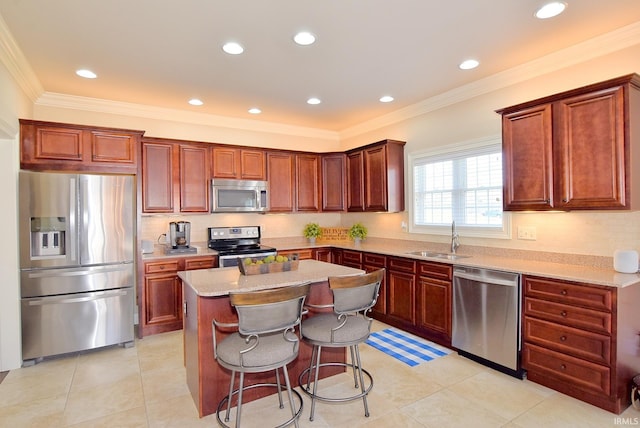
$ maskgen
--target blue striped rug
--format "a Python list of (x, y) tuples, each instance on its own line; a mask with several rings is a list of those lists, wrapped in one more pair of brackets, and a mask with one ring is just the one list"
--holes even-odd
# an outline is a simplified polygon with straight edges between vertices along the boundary
[(403, 362), (412, 367), (426, 361), (430, 361), (439, 357), (452, 353), (452, 350), (410, 334), (401, 330), (394, 328), (388, 328), (384, 330), (376, 332), (372, 332), (366, 343), (371, 346)]

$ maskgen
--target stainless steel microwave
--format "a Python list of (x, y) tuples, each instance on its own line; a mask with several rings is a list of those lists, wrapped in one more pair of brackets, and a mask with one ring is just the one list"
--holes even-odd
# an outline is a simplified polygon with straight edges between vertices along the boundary
[(267, 181), (238, 180), (231, 179), (213, 179), (211, 182), (211, 213), (224, 212), (267, 212), (269, 205)]

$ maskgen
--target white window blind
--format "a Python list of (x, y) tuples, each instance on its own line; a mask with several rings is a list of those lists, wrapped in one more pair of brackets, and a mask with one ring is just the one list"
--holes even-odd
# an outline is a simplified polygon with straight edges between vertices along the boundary
[(412, 157), (412, 200), (411, 215), (412, 231), (430, 233), (436, 228), (446, 226), (445, 230), (449, 230), (452, 220), (469, 235), (484, 236), (503, 235), (505, 230), (505, 216), (502, 210), (502, 157), (500, 141), (491, 140), (490, 142), (443, 153), (424, 154)]

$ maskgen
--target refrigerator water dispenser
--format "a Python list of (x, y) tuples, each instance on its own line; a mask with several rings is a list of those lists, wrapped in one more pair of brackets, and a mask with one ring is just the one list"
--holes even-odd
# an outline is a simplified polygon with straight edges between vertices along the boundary
[(66, 222), (64, 217), (31, 217), (31, 257), (35, 258), (52, 257), (65, 255), (65, 226)]

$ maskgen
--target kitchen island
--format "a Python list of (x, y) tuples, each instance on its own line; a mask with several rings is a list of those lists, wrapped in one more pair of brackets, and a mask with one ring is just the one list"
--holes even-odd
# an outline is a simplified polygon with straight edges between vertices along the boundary
[[(220, 400), (227, 395), (230, 378), (230, 372), (218, 365), (213, 356), (213, 319), (223, 322), (237, 322), (237, 316), (229, 301), (229, 293), (237, 291), (254, 291), (302, 284), (308, 282), (312, 284), (307, 302), (315, 304), (325, 304), (333, 302), (327, 279), (331, 276), (356, 275), (364, 272), (361, 270), (314, 260), (300, 260), (298, 270), (257, 275), (242, 276), (237, 267), (206, 269), (179, 272), (178, 276), (183, 280), (184, 317), (184, 356), (188, 386), (201, 417), (214, 413)], [(302, 341), (298, 358), (288, 366), (291, 383), (296, 385), (298, 376), (309, 364), (311, 356), (311, 347)], [(344, 349), (323, 349), (323, 361), (345, 361), (346, 357)], [(266, 390), (253, 389), (245, 392), (243, 401), (247, 402), (268, 394)], [(273, 372), (251, 376), (258, 382), (272, 382)], [(326, 377), (343, 371), (342, 366), (325, 370), (322, 375)], [(229, 332), (216, 331), (216, 340), (222, 340)]]

